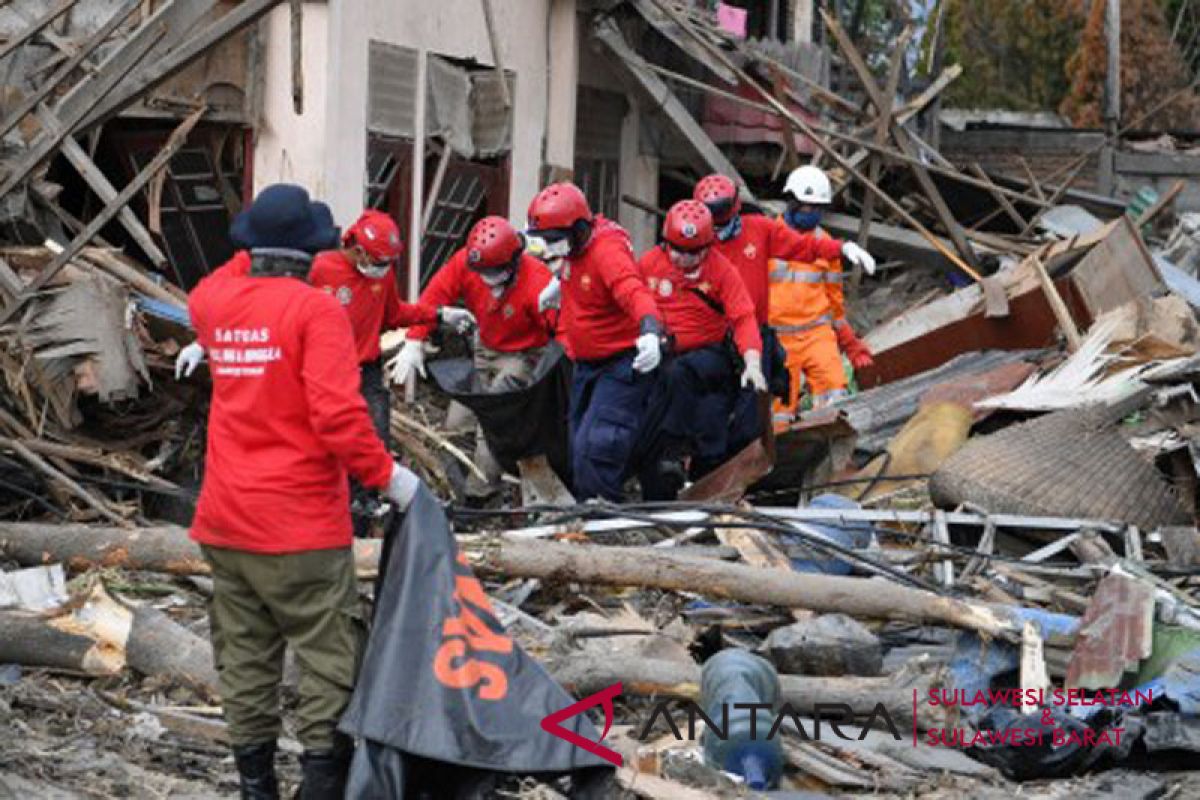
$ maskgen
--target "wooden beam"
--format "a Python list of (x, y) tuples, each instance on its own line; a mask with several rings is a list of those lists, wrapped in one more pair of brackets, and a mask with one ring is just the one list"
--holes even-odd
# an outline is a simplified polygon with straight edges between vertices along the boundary
[[(958, 268), (978, 282), (983, 284), (983, 277), (972, 267), (943, 245), (941, 241), (900, 204), (864, 175), (826, 141), (818, 135), (815, 129), (755, 83), (720, 50), (713, 47), (714, 56), (723, 59), (747, 85), (754, 87), (768, 104), (772, 106), (792, 125), (807, 136), (836, 163), (857, 179), (869, 190), (873, 192), (901, 219), (921, 235)], [(660, 0), (654, 0), (670, 14), (678, 13)], [(685, 27), (697, 40), (707, 45), (704, 39), (690, 28)]]
[(1029, 221), (1018, 236), (1025, 237), (1033, 230), (1040, 219), (1049, 209), (1056, 205), (1069, 188), (1090, 158), (1086, 153), (1078, 157), (1067, 177), (1063, 181), (1047, 199), (1047, 206), (1039, 210)]
[[(962, 226), (957, 222), (933, 181), (923, 163), (917, 160), (910, 165), (910, 169), (960, 255), (973, 267), (978, 265), (978, 258), (964, 234)], [(820, 9), (822, 18), (877, 109), (890, 108), (890, 100), (884, 97), (862, 55), (838, 21), (824, 9)], [(905, 129), (881, 111), (882, 116), (888, 123), (896, 143), (903, 153), (913, 159), (917, 159), (917, 155)]]
[(0, 140), (8, 133), (66, 79), (70, 76), (83, 60), (105, 42), (109, 37), (140, 5), (140, 0), (126, 0), (125, 4), (99, 29), (85, 41), (75, 54), (28, 96), (10, 113), (0, 120)]
[[(906, 25), (895, 47), (890, 65), (887, 86), (881, 100), (885, 108), (878, 109), (874, 138), (875, 144), (881, 146), (886, 144), (892, 121), (894, 99), (907, 46), (913, 32), (912, 25)], [(868, 192), (863, 203), (858, 241), (859, 246), (869, 250), (870, 228), (874, 213), (875, 195)], [(882, 164), (880, 156), (872, 156), (868, 168), (868, 175), (872, 181), (879, 182)], [(852, 291), (856, 291), (862, 276), (862, 269), (856, 265), (852, 277)]]
[(282, 0), (243, 0), (200, 32), (168, 52), (162, 58), (127, 76), (119, 90), (94, 107), (84, 121), (83, 126), (88, 127), (113, 116), (177, 73), (202, 56), (209, 55), (217, 45), (260, 19)]
[[(114, 72), (128, 77), (132, 75), (142, 61), (151, 63), (176, 46), (208, 14), (216, 7), (217, 0), (168, 0), (155, 3), (156, 11), (108, 54), (98, 67), (100, 73)], [(82, 114), (85, 120), (80, 127), (91, 127), (91, 114), (82, 106), (94, 106), (88, 86), (81, 80), (70, 88), (54, 106), (54, 113), (60, 118), (69, 118)], [(146, 39), (159, 36), (159, 25), (166, 27), (166, 31), (151, 48), (149, 57), (143, 53), (142, 46)]]
[(739, 186), (744, 198), (753, 199), (737, 169), (715, 144), (670, 88), (657, 77), (642, 58), (628, 44), (614, 22), (608, 18), (597, 21), (592, 33), (612, 54), (625, 69), (627, 75), (649, 96), (676, 127), (703, 163), (709, 170), (723, 174), (733, 179)]
[(1165, 193), (1149, 208), (1144, 211), (1142, 215), (1138, 218), (1135, 224), (1139, 229), (1148, 224), (1176, 199), (1186, 186), (1186, 181), (1182, 180), (1177, 180), (1166, 193)]
[(167, 166), (171, 157), (177, 152), (207, 109), (202, 106), (184, 120), (171, 135), (161, 150), (147, 166), (95, 217), (90, 221), (86, 228), (71, 241), (66, 248), (27, 285), (22, 293), (11, 302), (0, 314), (0, 325), (10, 320), (15, 313), (68, 263), (117, 213), (123, 207), (162, 169)]
[(35, 20), (28, 27), (0, 46), (0, 60), (12, 53), (45, 29), (57, 19), (74, 6), (77, 0), (60, 0), (51, 9)]
[[(99, 103), (120, 84), (126, 79), (125, 75), (107, 71), (101, 71), (80, 83), (90, 86), (90, 105), (84, 105), (78, 113), (68, 118), (60, 118), (61, 128), (55, 135), (45, 132), (34, 140), (23, 156), (10, 170), (3, 184), (0, 184), (0, 198), (4, 197), (23, 181), (48, 157), (59, 147), (64, 139), (80, 126), (82, 118), (87, 111)], [(147, 38), (140, 45), (139, 56), (143, 58), (166, 31), (160, 28), (156, 36)]]
[[(110, 203), (117, 197), (118, 191), (73, 137), (69, 135), (63, 138), (61, 152), (84, 179), (90, 187), (104, 203)], [(144, 252), (154, 266), (161, 269), (167, 266), (168, 260), (150, 233), (130, 208), (126, 206), (122, 208), (118, 214), (118, 220)], [(57, 120), (45, 106), (39, 106), (38, 117), (44, 128), (56, 132), (62, 129)]]
[(1073, 353), (1078, 351), (1082, 343), (1082, 336), (1062, 297), (1049, 275), (1038, 254), (1033, 254), (1030, 258), (1035, 272), (1048, 303), (1066, 338), (1068, 351)]
[(973, 162), (970, 168), (977, 177), (988, 184), (988, 190), (1001, 209), (1019, 229), (1024, 229), (1026, 222), (1009, 200), (990, 179), (978, 162)]

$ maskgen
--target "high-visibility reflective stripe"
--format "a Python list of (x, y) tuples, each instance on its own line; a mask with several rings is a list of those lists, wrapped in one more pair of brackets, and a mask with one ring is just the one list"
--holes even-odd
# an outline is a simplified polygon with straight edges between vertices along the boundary
[(814, 409), (824, 408), (830, 405), (835, 401), (849, 396), (848, 390), (844, 389), (836, 389), (813, 396), (813, 405)]
[(781, 325), (773, 326), (777, 333), (795, 333), (807, 331), (832, 322), (832, 317), (829, 315), (823, 315), (810, 322), (799, 325)]
[(778, 259), (773, 259), (769, 276), (772, 283), (810, 283), (817, 284), (822, 283), (841, 284), (843, 280), (843, 273), (830, 271), (817, 271), (795, 270), (790, 267), (789, 262)]

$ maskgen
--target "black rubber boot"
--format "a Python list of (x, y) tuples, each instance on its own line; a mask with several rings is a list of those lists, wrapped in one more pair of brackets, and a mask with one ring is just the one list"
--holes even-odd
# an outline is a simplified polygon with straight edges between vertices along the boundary
[(273, 741), (252, 745), (233, 746), (233, 751), (239, 775), (242, 800), (280, 800), (274, 762), (277, 744)]
[(326, 750), (306, 750), (301, 757), (302, 771), (302, 783), (297, 796), (300, 800), (342, 800), (345, 793), (346, 782), (353, 750), (353, 740), (337, 732), (333, 748)]

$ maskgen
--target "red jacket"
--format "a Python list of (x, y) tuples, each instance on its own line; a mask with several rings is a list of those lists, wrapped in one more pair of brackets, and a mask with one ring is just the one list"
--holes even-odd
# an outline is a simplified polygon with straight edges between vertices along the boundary
[(580, 255), (566, 260), (561, 277), (562, 293), (559, 329), (566, 341), (567, 352), (574, 360), (593, 361), (606, 359), (635, 346), (641, 320), (647, 316), (662, 320), (653, 296), (642, 280), (627, 233), (617, 224), (597, 214), (592, 239)]
[(191, 531), (192, 538), (204, 544), (252, 552), (283, 553), (345, 547), (351, 544), (347, 470), (366, 486), (380, 489), (388, 483), (394, 463), (373, 428), (360, 392), (353, 337), (345, 314), (334, 299), (294, 278), (240, 276), (230, 269), (205, 278), (189, 296), (189, 313), (199, 341), (209, 356), (213, 387), (203, 485)]
[[(482, 345), (494, 351), (510, 353), (541, 347), (547, 344), (553, 326), (548, 316), (538, 311), (538, 296), (551, 280), (551, 272), (542, 262), (531, 256), (522, 256), (514, 279), (498, 299), (494, 296), (490, 287), (466, 264), (466, 248), (456, 252), (435, 274), (421, 295), (419, 304), (435, 309), (462, 300), (476, 318)], [(407, 339), (426, 340), (433, 331), (433, 325), (415, 325), (409, 328)]]
[(742, 214), (742, 232), (731, 240), (716, 242), (715, 249), (734, 264), (755, 307), (756, 318), (760, 325), (768, 324), (769, 315), (769, 259), (776, 258), (807, 262), (823, 259), (833, 259), (840, 256), (842, 242), (834, 239), (819, 238), (810, 233), (803, 233), (790, 228), (784, 221), (757, 214)]
[(437, 308), (401, 302), (394, 275), (390, 271), (384, 278), (375, 279), (364, 276), (342, 251), (329, 251), (318, 254), (308, 278), (311, 285), (335, 296), (345, 308), (352, 326), (357, 352), (357, 363), (364, 364), (378, 360), (381, 354), (380, 335), (385, 331), (420, 324), (437, 324)]
[[(755, 309), (736, 270), (728, 260), (714, 250), (710, 250), (702, 263), (697, 280), (688, 279), (681, 269), (673, 265), (663, 247), (655, 247), (643, 255), (639, 263), (644, 279), (655, 297), (669, 331), (675, 338), (676, 349), (683, 352), (721, 342), (728, 330), (732, 328), (736, 345), (742, 354), (749, 350), (762, 351), (762, 343), (755, 317)], [(722, 314), (699, 295), (704, 294), (713, 302), (723, 307)]]

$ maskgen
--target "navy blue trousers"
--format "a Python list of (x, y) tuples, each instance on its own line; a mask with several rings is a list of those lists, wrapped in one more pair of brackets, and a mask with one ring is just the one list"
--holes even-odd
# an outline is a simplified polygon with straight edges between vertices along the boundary
[(643, 445), (648, 427), (653, 427), (657, 401), (661, 396), (659, 389), (660, 369), (644, 375), (632, 369), (633, 351), (602, 362), (576, 362), (572, 382), (569, 414), (574, 493), (579, 502), (596, 497), (619, 503), (623, 499), (622, 486), (626, 478), (637, 470), (639, 459), (646, 449)]

